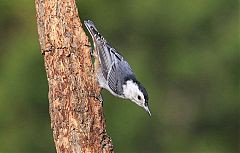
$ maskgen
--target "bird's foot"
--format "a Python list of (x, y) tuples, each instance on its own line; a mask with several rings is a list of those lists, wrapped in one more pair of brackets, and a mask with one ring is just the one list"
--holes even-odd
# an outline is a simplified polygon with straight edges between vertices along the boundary
[(103, 103), (103, 99), (101, 93), (98, 95), (94, 94), (90, 94), (89, 96), (94, 98), (98, 100), (102, 103)]

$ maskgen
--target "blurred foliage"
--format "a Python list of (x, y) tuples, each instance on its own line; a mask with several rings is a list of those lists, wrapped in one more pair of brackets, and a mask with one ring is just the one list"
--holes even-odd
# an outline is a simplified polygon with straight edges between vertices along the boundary
[[(98, 1), (92, 0), (85, 1), (79, 0), (77, 2), (81, 20), (91, 19), (95, 22), (98, 28), (107, 40), (121, 52), (131, 65), (139, 79), (146, 86), (150, 97), (151, 117), (142, 109), (127, 100), (117, 99), (103, 90), (105, 116), (107, 123), (108, 133), (112, 138), (116, 152), (134, 152), (138, 153), (153, 152), (176, 153), (180, 152), (193, 153), (222, 153), (239, 152), (239, 48), (239, 5), (237, 0), (204, 0), (200, 1), (176, 0), (167, 1), (159, 0), (138, 1), (134, 0), (123, 0), (118, 2), (109, 0)], [(0, 117), (0, 152), (55, 152), (50, 123), (47, 94), (48, 90), (43, 60), (39, 47), (36, 25), (34, 0), (9, 1), (3, 0), (0, 3)]]

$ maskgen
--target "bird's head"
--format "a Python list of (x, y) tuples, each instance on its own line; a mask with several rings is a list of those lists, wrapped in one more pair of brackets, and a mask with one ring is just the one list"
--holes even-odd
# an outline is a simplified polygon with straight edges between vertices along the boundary
[(123, 93), (126, 98), (129, 99), (141, 107), (145, 109), (144, 110), (148, 112), (151, 117), (151, 113), (148, 106), (148, 95), (146, 90), (141, 84), (141, 83), (134, 79), (128, 79), (130, 80), (126, 80), (123, 86)]

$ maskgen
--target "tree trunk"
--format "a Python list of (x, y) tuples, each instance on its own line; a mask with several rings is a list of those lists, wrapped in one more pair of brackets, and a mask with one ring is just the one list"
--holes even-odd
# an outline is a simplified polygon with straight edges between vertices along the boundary
[(45, 66), (46, 70), (49, 87), (49, 109), (51, 120), (51, 126), (56, 147), (58, 153), (103, 152), (113, 152), (113, 147), (110, 137), (107, 136), (105, 122), (102, 105), (100, 101), (94, 97), (100, 94), (100, 90), (98, 86), (91, 62), (89, 42), (86, 35), (83, 30), (78, 14), (77, 8), (74, 0), (35, 0), (38, 31), (41, 50), (44, 57)]

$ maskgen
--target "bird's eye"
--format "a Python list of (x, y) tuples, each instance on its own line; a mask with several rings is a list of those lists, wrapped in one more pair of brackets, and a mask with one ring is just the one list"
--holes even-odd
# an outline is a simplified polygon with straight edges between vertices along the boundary
[(141, 96), (138, 95), (137, 99), (138, 97), (138, 100), (141, 100)]

